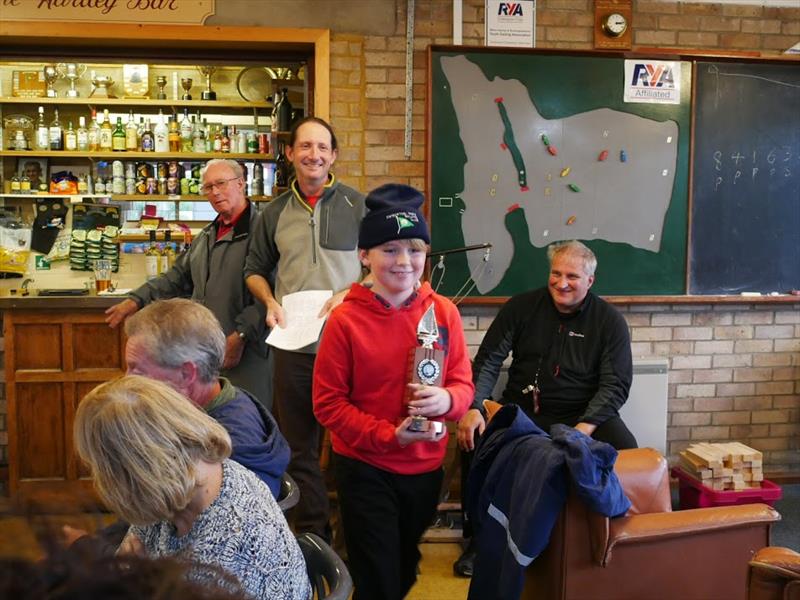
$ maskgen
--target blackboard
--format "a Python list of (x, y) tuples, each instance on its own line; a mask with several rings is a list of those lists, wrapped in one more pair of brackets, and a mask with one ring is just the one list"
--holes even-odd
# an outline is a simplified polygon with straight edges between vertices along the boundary
[(691, 220), (690, 279), (689, 292), (695, 294), (725, 294), (751, 291), (766, 293), (800, 288), (800, 61), (792, 63), (698, 62), (696, 66), (695, 122)]
[[(675, 77), (680, 85), (679, 104), (624, 103), (624, 60), (636, 55), (563, 51), (511, 51), (507, 49), (430, 49), (428, 161), (432, 248), (434, 252), (486, 242), (494, 245), (489, 263), (481, 261), (481, 252), (445, 256), (443, 268), (432, 271), (434, 285), (445, 272), (438, 292), (452, 296), (466, 289), (472, 297), (503, 297), (546, 284), (548, 268), (545, 246), (558, 239), (581, 238), (599, 257), (595, 292), (606, 295), (665, 295), (686, 293), (691, 92), (691, 63), (679, 61)], [(485, 174), (485, 186), (476, 200), (494, 211), (490, 217), (475, 218), (475, 185), (465, 186), (489, 155), (499, 156), (498, 146), (505, 154)], [(468, 100), (480, 96), (483, 108), (472, 113)], [(610, 211), (605, 204), (619, 197), (626, 202)], [(645, 156), (655, 146), (666, 151), (655, 159)], [(657, 187), (662, 202), (655, 210), (650, 207)], [(503, 249), (508, 259), (502, 265), (494, 260)], [(519, 119), (522, 104), (527, 115), (534, 114), (534, 119)], [(480, 91), (468, 87), (477, 82)]]

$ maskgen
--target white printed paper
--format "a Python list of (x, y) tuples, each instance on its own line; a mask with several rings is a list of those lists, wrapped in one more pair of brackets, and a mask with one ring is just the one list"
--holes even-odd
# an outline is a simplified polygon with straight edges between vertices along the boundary
[(298, 292), (284, 296), (282, 300), (282, 305), (286, 322), (285, 327), (275, 326), (265, 341), (270, 345), (285, 350), (297, 350), (316, 342), (319, 337), (325, 319), (317, 316), (325, 303), (333, 294), (331, 290), (312, 290)]
[(624, 67), (624, 102), (631, 103), (679, 104), (681, 95), (681, 61), (666, 61), (643, 59), (634, 60), (625, 60)]

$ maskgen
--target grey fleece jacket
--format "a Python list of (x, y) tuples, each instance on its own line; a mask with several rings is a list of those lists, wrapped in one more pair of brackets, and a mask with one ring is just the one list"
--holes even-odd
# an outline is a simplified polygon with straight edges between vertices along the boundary
[[(295, 179), (288, 190), (271, 202), (262, 210), (253, 226), (251, 243), (244, 270), (245, 279), (251, 275), (260, 275), (271, 281), (274, 274), (273, 294), (280, 304), (285, 295), (305, 290), (331, 290), (335, 293), (348, 288), (350, 284), (360, 279), (361, 267), (357, 253), (357, 246), (360, 223), (365, 213), (364, 195), (357, 191), (336, 181), (332, 174), (313, 210), (307, 203), (300, 192)], [(316, 353), (316, 343), (300, 350), (307, 353)]]

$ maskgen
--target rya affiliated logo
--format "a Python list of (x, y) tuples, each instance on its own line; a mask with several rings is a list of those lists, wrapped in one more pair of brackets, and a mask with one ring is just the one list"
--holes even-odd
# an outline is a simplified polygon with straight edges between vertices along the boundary
[(675, 84), (674, 75), (671, 67), (663, 64), (636, 63), (634, 67), (631, 85), (635, 87), (666, 88), (675, 89)]
[(498, 7), (498, 16), (516, 16), (523, 17), (523, 9), (521, 4), (519, 3), (501, 2)]

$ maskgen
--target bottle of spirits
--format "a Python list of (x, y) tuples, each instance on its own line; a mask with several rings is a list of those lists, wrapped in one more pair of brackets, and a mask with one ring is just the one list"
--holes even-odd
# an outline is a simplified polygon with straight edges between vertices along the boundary
[(77, 139), (77, 149), (84, 152), (89, 150), (89, 138), (88, 131), (86, 128), (86, 122), (84, 116), (79, 116), (79, 126), (76, 133)]
[(288, 187), (289, 171), (289, 165), (284, 153), (284, 148), (281, 142), (278, 147), (278, 151), (275, 163), (275, 185), (280, 188)]
[(38, 115), (36, 139), (36, 150), (49, 150), (49, 129), (45, 121), (44, 112), (44, 106), (38, 106)]
[(125, 147), (126, 151), (137, 151), (139, 147), (139, 134), (133, 111), (131, 108), (125, 131)]
[(223, 126), (223, 131), (220, 142), (220, 151), (224, 153), (231, 153), (231, 144), (227, 126)]
[(247, 153), (247, 137), (243, 129), (239, 128), (236, 134), (237, 142), (237, 148), (236, 152), (243, 153)]
[(206, 147), (206, 152), (209, 153), (214, 151), (213, 143), (214, 141), (213, 135), (208, 125), (206, 117), (202, 120), (203, 125), (202, 126), (204, 134)]
[(151, 126), (149, 118), (146, 121), (140, 136), (140, 147), (143, 152), (153, 152), (155, 149), (155, 140), (154, 135), (151, 129)]
[(49, 127), (49, 146), (50, 150), (63, 150), (63, 136), (62, 127), (59, 118), (58, 109), (54, 109), (54, 118)]
[(181, 249), (181, 255), (185, 254), (185, 253), (189, 252), (191, 246), (192, 240), (192, 236), (190, 231), (185, 231), (183, 234), (183, 245)]
[(113, 128), (110, 121), (110, 117), (108, 109), (105, 109), (103, 113), (103, 119), (100, 125), (100, 150), (105, 152), (113, 150)]
[(184, 113), (183, 118), (180, 124), (180, 152), (193, 152), (193, 132), (194, 128), (193, 124), (194, 120), (194, 115), (190, 120), (188, 108), (184, 108)]
[(155, 152), (168, 153), (170, 149), (169, 145), (168, 130), (167, 126), (164, 121), (164, 116), (161, 110), (159, 110), (158, 122), (154, 128)]
[(31, 183), (30, 179), (27, 175), (23, 174), (19, 181), (19, 192), (22, 194), (31, 194)]
[(204, 131), (202, 125), (199, 121), (195, 121), (193, 116), (193, 127), (192, 140), (193, 152), (198, 153), (203, 153), (206, 151), (205, 144), (206, 143)]
[(19, 177), (15, 173), (11, 178), (11, 194), (17, 194), (21, 193), (21, 182)]
[(160, 253), (156, 243), (156, 230), (149, 230), (149, 246), (145, 252), (145, 268), (147, 281), (154, 279), (159, 276), (160, 257)]
[(292, 117), (292, 106), (290, 103), (288, 96), (288, 88), (283, 88), (278, 106), (277, 113), (278, 125), (279, 131), (284, 132), (289, 131), (291, 127)]
[(72, 121), (68, 121), (68, 127), (64, 134), (64, 146), (67, 151), (77, 151), (78, 147), (77, 142), (77, 134), (73, 127)]
[(275, 92), (273, 99), (273, 105), (271, 113), (270, 129), (272, 133), (277, 133), (279, 130), (278, 113), (280, 100), (281, 96), (280, 96), (279, 92)]
[(228, 126), (229, 148), (229, 152), (234, 153), (239, 153), (240, 151), (238, 143), (238, 139), (237, 130), (235, 125)]
[(175, 153), (181, 151), (181, 135), (178, 123), (176, 117), (169, 117), (168, 137), (169, 151)]
[(91, 120), (88, 132), (88, 146), (90, 152), (97, 152), (100, 148), (100, 126), (97, 115), (96, 110), (92, 108), (92, 113)]
[(112, 151), (125, 151), (126, 147), (126, 134), (121, 117), (117, 117), (116, 126), (112, 133)]
[(214, 134), (213, 143), (213, 151), (217, 153), (222, 152), (222, 134), (219, 126), (217, 126)]
[(169, 229), (164, 232), (164, 244), (161, 252), (160, 261), (160, 273), (166, 273), (172, 267), (175, 261), (176, 254), (173, 247), (171, 239), (171, 232)]

